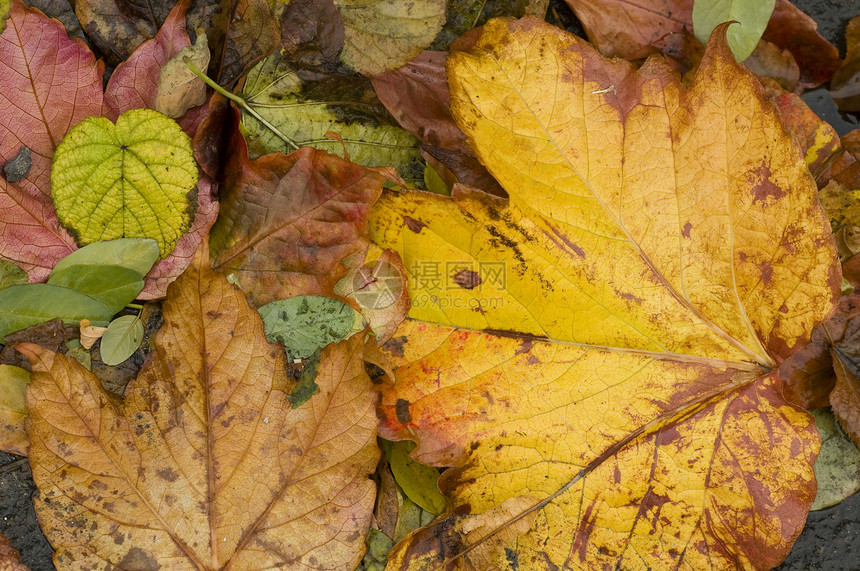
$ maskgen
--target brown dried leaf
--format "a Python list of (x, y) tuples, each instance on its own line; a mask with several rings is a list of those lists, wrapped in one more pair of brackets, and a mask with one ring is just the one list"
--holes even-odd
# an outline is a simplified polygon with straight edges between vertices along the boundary
[(39, 493), (35, 505), (42, 529), (56, 549), (55, 562), (73, 570), (99, 567), (195, 569), (302, 567), (354, 568), (362, 556), (376, 489), (369, 477), (377, 463), (375, 400), (363, 362), (363, 336), (358, 335), (323, 350), (316, 383), (320, 390), (298, 409), (289, 407), (289, 393), (296, 384), (286, 377), (283, 347), (266, 343), (262, 322), (240, 291), (210, 269), (204, 245), (187, 271), (172, 285), (164, 309), (164, 324), (155, 341), (155, 351), (121, 402), (104, 392), (95, 377), (74, 361), (31, 344), (17, 345), (33, 362), (34, 374), (27, 395), (30, 459)]

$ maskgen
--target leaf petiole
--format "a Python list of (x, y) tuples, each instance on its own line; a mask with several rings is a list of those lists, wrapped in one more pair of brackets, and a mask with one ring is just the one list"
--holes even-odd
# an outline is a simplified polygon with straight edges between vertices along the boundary
[(215, 82), (204, 73), (187, 56), (182, 59), (190, 70), (210, 87), (220, 94), (234, 102), (273, 132), (278, 137), (295, 150), (299, 150), (299, 146), (292, 140), (281, 132), (273, 125), (259, 114), (241, 97), (226, 90)]

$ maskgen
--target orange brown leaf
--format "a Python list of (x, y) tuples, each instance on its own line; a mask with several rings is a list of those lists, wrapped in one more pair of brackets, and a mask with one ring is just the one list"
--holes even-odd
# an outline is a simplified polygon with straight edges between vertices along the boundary
[(322, 562), (338, 568), (353, 568), (361, 558), (375, 498), (375, 486), (368, 477), (377, 464), (375, 397), (363, 365), (363, 338), (360, 334), (323, 350), (316, 382), (320, 390), (294, 410), (287, 400), (295, 383), (286, 377), (283, 347), (267, 344), (261, 320), (239, 290), (209, 268), (206, 247), (199, 250), (188, 270), (170, 288), (164, 308), (164, 325), (156, 338), (153, 354), (127, 389), (125, 401), (120, 402), (103, 391), (97, 379), (75, 361), (29, 343), (16, 346), (32, 360), (33, 372), (27, 398), (30, 461), (40, 493), (35, 503), (41, 527), (55, 548), (55, 561), (68, 569), (91, 569), (95, 567), (197, 569), (296, 567), (316, 567)]

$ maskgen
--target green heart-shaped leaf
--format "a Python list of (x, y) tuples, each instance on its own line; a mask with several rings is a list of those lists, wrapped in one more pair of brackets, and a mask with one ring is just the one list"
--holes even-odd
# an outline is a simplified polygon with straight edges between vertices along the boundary
[(196, 203), (194, 192), (198, 177), (190, 140), (175, 121), (155, 111), (147, 109), (133, 109), (121, 115), (115, 125), (103, 117), (88, 117), (72, 129), (56, 149), (51, 176), (52, 195), (59, 219), (82, 244), (122, 237), (147, 237), (157, 240), (161, 257), (166, 256), (189, 226)]

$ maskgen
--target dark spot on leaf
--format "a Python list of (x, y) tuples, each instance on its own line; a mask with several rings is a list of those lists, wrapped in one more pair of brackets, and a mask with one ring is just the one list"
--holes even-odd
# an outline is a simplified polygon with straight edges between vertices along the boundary
[(456, 284), (465, 289), (473, 289), (482, 283), (482, 280), (478, 273), (472, 270), (462, 269), (453, 276), (453, 280)]
[(382, 382), (382, 380), (385, 375), (385, 371), (380, 367), (372, 363), (365, 362), (364, 366), (366, 373), (370, 379), (374, 384), (378, 384)]
[(763, 161), (761, 165), (748, 174), (748, 181), (751, 185), (751, 189), (753, 196), (753, 203), (759, 202), (763, 204), (768, 203), (768, 198), (772, 202), (785, 196), (787, 192), (775, 184), (771, 179), (772, 172), (767, 164)]
[(408, 341), (406, 336), (398, 336), (400, 337), (395, 337), (383, 344), (382, 349), (392, 354), (397, 357), (402, 358), (404, 357), (404, 352), (403, 347)]
[(768, 261), (763, 261), (759, 264), (759, 268), (761, 275), (762, 282), (766, 285), (770, 285), (773, 275), (773, 268), (772, 264)]
[(408, 216), (404, 216), (404, 221), (407, 227), (413, 232), (417, 234), (427, 225), (419, 221)]
[(399, 422), (403, 424), (409, 423), (412, 419), (410, 409), (410, 404), (408, 400), (402, 399), (397, 399), (395, 406), (395, 410), (396, 416)]
[(505, 550), (505, 555), (511, 570), (515, 571), (519, 569), (518, 554), (517, 552), (511, 549), (506, 547)]
[(688, 238), (690, 237), (690, 233), (692, 226), (692, 225), (689, 221), (684, 224), (682, 231), (682, 234), (684, 238)]
[(137, 547), (133, 547), (119, 562), (117, 565), (118, 568), (130, 571), (156, 571), (162, 567), (153, 556), (147, 552)]
[(25, 178), (28, 174), (32, 165), (31, 151), (28, 147), (22, 146), (16, 155), (5, 164), (3, 169), (6, 180), (11, 183), (17, 182)]

